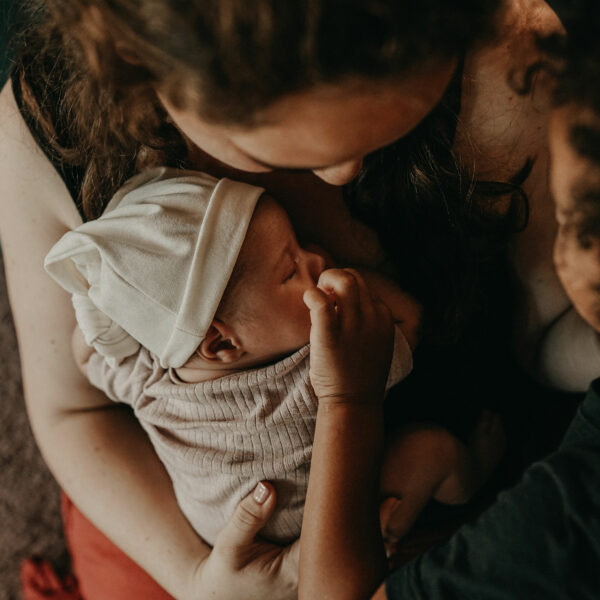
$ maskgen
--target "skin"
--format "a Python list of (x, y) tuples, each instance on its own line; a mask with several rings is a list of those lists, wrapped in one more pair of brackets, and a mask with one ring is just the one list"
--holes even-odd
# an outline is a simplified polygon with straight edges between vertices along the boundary
[[(44, 256), (63, 233), (79, 224), (79, 218), (62, 181), (36, 145), (18, 112), (9, 82), (0, 95), (0, 236), (22, 365), (25, 396), (33, 429), (44, 457), (62, 487), (100, 529), (176, 597), (186, 599), (199, 598), (199, 590), (217, 597), (249, 597), (249, 584), (261, 589), (257, 597), (290, 598), (295, 596), (295, 559), (276, 548), (257, 548), (253, 536), (269, 516), (269, 503), (257, 504), (250, 499), (241, 507), (225, 543), (211, 553), (181, 516), (166, 475), (137, 423), (91, 388), (77, 370), (71, 351), (73, 313), (68, 296), (51, 283), (42, 268)], [(519, 171), (530, 154), (537, 158), (525, 186), (532, 208), (529, 226), (515, 241), (512, 260), (521, 290), (518, 301), (521, 315), (519, 347), (531, 347), (570, 303), (555, 275), (550, 253), (554, 241), (553, 210), (548, 200), (545, 130), (548, 115), (538, 92), (517, 98), (506, 79), (511, 69), (534, 62), (537, 57), (530, 41), (560, 25), (546, 3), (535, 0), (507, 0), (505, 12), (498, 16), (498, 42), (473, 48), (466, 57), (462, 109), (455, 147), (462, 164), (479, 178), (502, 180)], [(217, 131), (203, 130), (200, 118), (189, 123), (172, 110), (171, 115), (190, 141), (190, 153), (197, 167), (219, 177), (225, 173), (248, 182), (260, 182), (279, 193), (284, 191), (307, 210), (316, 231), (326, 222), (334, 240), (346, 240), (349, 253), (356, 244), (343, 211), (328, 212), (332, 206), (339, 206), (339, 193), (311, 177), (296, 173), (257, 173), (268, 169), (258, 163), (241, 165), (239, 151), (220, 126)], [(294, 155), (267, 156), (268, 148), (242, 148), (244, 154), (285, 166), (318, 167), (318, 171), (344, 166), (341, 175), (333, 173), (335, 184), (347, 180), (364, 154), (388, 139), (378, 137), (351, 149), (357, 155), (341, 152), (331, 156), (302, 156), (303, 163), (290, 162)], [(373, 124), (392, 117), (389, 113), (352, 112), (357, 121), (344, 120), (337, 134), (350, 141), (370, 118)], [(423, 111), (433, 108), (407, 84), (406, 94), (397, 100), (408, 109), (419, 103)], [(416, 122), (400, 122), (396, 137), (414, 126)], [(236, 143), (244, 144), (243, 131), (236, 131)], [(522, 42), (530, 40), (523, 53)]]
[(326, 252), (317, 247), (303, 248), (298, 241), (288, 215), (279, 204), (267, 196), (263, 196), (256, 209), (238, 258), (243, 265), (243, 274), (238, 286), (240, 298), (235, 293), (233, 314), (216, 319), (205, 340), (191, 359), (176, 372), (185, 381), (197, 381), (214, 378), (244, 368), (268, 363), (307, 344), (310, 333), (310, 318), (303, 300), (305, 291), (315, 286), (321, 273), (333, 264)]
[(552, 250), (556, 275), (562, 284), (561, 292), (567, 297), (569, 303), (546, 331), (537, 349), (535, 374), (547, 385), (567, 391), (583, 392), (597, 375), (597, 366), (600, 361), (599, 340), (596, 332), (599, 321), (600, 303), (597, 298), (600, 270), (599, 266), (600, 250), (597, 240), (588, 235), (588, 243), (582, 243), (579, 234), (579, 223), (586, 205), (580, 200), (583, 191), (598, 189), (600, 182), (597, 166), (576, 151), (569, 138), (572, 127), (579, 126), (598, 129), (598, 118), (588, 109), (572, 104), (553, 111), (549, 135), (552, 167), (549, 178), (555, 218), (554, 236), (552, 240)]
[(580, 315), (598, 331), (600, 327), (600, 298), (598, 292), (600, 284), (600, 242), (596, 239), (590, 240), (589, 247), (583, 247), (577, 237), (577, 229), (576, 225), (577, 189), (583, 182), (590, 187), (600, 188), (600, 171), (597, 164), (579, 154), (569, 141), (569, 130), (576, 125), (587, 125), (597, 128), (599, 124), (598, 118), (589, 110), (575, 104), (571, 104), (556, 110), (553, 114), (550, 131), (550, 144), (552, 155), (551, 185), (555, 204), (558, 229), (554, 250), (554, 259), (558, 274), (565, 289)]
[[(238, 259), (242, 266), (242, 276), (231, 301), (233, 308), (218, 311), (205, 339), (195, 353), (177, 373), (183, 381), (193, 382), (216, 378), (242, 369), (269, 363), (300, 348), (309, 342), (311, 326), (309, 311), (304, 301), (304, 294), (315, 287), (324, 271), (334, 266), (332, 258), (321, 248), (312, 244), (303, 246), (299, 243), (288, 215), (281, 205), (265, 194), (259, 202), (252, 219)], [(395, 322), (400, 324), (411, 347), (416, 346), (421, 313), (419, 304), (387, 278), (375, 272), (363, 271), (372, 295), (383, 299), (393, 312)], [(81, 351), (79, 342), (77, 353)]]
[(358, 173), (365, 155), (404, 136), (418, 124), (439, 101), (452, 75), (457, 61), (453, 59), (424, 65), (422, 69), (398, 81), (380, 82), (354, 81), (332, 86), (324, 86), (284, 97), (260, 113), (259, 118), (266, 123), (249, 129), (228, 125), (216, 125), (205, 121), (193, 111), (177, 109), (164, 95), (158, 92), (159, 98), (175, 123), (196, 147), (218, 160), (240, 170), (259, 173), (280, 169), (309, 170), (329, 184), (340, 185), (348, 182)]

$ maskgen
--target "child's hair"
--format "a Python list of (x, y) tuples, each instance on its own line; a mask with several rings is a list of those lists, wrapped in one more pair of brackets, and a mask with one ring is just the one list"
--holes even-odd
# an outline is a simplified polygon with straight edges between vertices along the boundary
[(585, 121), (577, 119), (569, 125), (568, 140), (572, 147), (579, 155), (597, 168), (589, 177), (585, 177), (571, 190), (574, 195), (573, 210), (569, 217), (576, 228), (578, 241), (583, 248), (589, 248), (592, 243), (600, 245), (600, 87), (598, 83), (600, 79), (600, 4), (595, 0), (582, 0), (568, 25), (568, 36), (553, 36), (539, 41), (540, 45), (550, 57), (549, 69), (555, 74), (554, 104), (559, 107), (571, 104), (582, 110), (588, 109), (589, 114)]

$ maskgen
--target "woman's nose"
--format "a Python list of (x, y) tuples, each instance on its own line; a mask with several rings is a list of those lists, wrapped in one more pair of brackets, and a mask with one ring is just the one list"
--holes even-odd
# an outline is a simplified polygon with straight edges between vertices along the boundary
[(327, 168), (317, 169), (313, 171), (317, 176), (326, 182), (333, 185), (344, 185), (353, 179), (359, 172), (362, 167), (362, 158), (347, 161)]

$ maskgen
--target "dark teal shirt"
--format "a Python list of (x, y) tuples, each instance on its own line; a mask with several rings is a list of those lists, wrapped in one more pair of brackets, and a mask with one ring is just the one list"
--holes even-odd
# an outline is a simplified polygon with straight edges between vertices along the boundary
[(587, 600), (600, 600), (600, 378), (593, 383), (569, 428), (559, 449), (545, 459), (532, 465), (516, 487), (499, 495), (496, 503), (476, 521), (460, 529), (448, 542), (418, 558), (391, 574), (385, 586), (389, 600)]

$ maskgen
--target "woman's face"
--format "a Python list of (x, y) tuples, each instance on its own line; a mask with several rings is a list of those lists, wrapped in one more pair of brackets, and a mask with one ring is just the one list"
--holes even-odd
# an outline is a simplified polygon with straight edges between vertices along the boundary
[(260, 125), (248, 127), (207, 123), (193, 111), (175, 108), (164, 95), (159, 93), (159, 98), (179, 129), (199, 148), (214, 158), (237, 169), (250, 172), (266, 172), (278, 169), (310, 170), (326, 182), (336, 185), (345, 184), (357, 174), (366, 155), (408, 134), (434, 107), (442, 96), (452, 76), (457, 61), (453, 60), (430, 62), (417, 72), (409, 74), (400, 81), (351, 81), (343, 84), (319, 87), (287, 96), (275, 102), (260, 113)]

